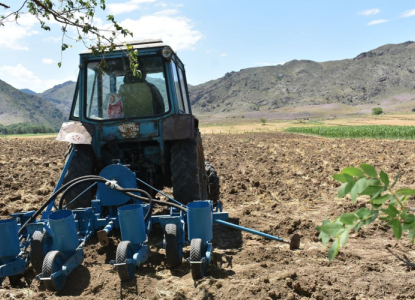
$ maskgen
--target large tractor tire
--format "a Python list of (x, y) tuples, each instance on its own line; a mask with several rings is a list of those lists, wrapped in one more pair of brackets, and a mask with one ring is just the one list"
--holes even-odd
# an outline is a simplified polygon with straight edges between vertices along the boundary
[[(93, 162), (94, 158), (94, 153), (92, 147), (89, 145), (85, 145), (82, 144), (78, 145), (73, 145), (75, 152), (73, 158), (66, 174), (62, 183), (65, 184), (72, 180), (83, 176), (92, 175)], [(67, 208), (73, 209), (81, 207), (90, 207), (93, 194), (93, 192), (91, 189), (86, 192)], [(65, 202), (68, 203), (89, 187), (92, 183), (87, 182), (78, 185), (70, 190), (68, 192), (65, 197)]]
[(199, 130), (197, 130), (194, 138), (176, 141), (172, 144), (171, 151), (171, 171), (172, 175), (171, 179), (173, 188), (173, 195), (175, 199), (184, 204), (186, 204), (195, 200), (207, 200), (207, 180), (205, 170), (205, 165), (202, 142)]
[(212, 200), (215, 205), (219, 200), (220, 188), (219, 178), (216, 169), (209, 162), (205, 162), (205, 169), (207, 177), (208, 187), (208, 193), (207, 191), (208, 200)]

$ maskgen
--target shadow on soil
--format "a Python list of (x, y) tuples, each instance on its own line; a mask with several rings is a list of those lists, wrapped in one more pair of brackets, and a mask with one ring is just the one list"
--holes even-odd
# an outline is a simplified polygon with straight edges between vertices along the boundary
[(91, 277), (88, 268), (82, 265), (80, 265), (67, 277), (66, 282), (64, 287), (61, 291), (57, 293), (57, 295), (62, 296), (77, 296), (81, 295), (84, 290), (89, 287)]

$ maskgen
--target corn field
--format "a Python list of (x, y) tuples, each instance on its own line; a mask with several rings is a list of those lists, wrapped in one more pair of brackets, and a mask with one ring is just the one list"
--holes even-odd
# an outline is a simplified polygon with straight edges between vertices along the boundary
[(367, 126), (345, 126), (323, 127), (292, 127), (285, 130), (287, 132), (307, 134), (317, 135), (326, 137), (339, 138), (364, 138), (387, 139), (415, 139), (415, 126), (395, 126), (369, 125)]

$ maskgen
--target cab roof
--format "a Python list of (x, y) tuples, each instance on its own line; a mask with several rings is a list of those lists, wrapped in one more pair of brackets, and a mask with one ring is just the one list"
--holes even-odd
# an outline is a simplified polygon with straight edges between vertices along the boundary
[[(133, 46), (133, 49), (141, 49), (157, 47), (162, 47), (167, 46), (162, 40), (158, 39), (146, 39), (144, 40), (138, 40), (127, 42), (125, 42), (129, 45)], [(116, 44), (116, 49), (115, 47), (114, 51), (121, 50), (127, 50), (127, 48), (124, 43)], [(91, 53), (93, 52), (89, 49), (85, 50), (80, 54), (86, 54)]]

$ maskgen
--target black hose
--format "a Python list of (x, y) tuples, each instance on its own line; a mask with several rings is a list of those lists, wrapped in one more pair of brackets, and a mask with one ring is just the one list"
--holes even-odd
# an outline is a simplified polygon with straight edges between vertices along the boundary
[[(109, 180), (99, 176), (94, 176), (90, 178), (87, 178), (77, 181), (68, 187), (63, 193), (60, 198), (58, 206), (58, 209), (63, 209), (63, 202), (65, 197), (69, 190), (70, 190), (75, 187), (75, 186), (84, 182), (92, 181), (99, 182), (107, 183), (110, 181)], [(149, 202), (149, 209), (146, 214), (144, 218), (145, 222), (146, 221), (151, 217), (153, 206), (153, 200), (151, 196), (147, 191), (139, 189), (134, 189), (134, 192), (144, 193), (148, 197), (142, 197), (135, 195), (136, 196), (141, 198), (138, 199), (143, 200)], [(122, 187), (121, 189), (115, 188), (116, 191), (122, 192)]]
[(79, 180), (86, 179), (84, 178), (93, 177), (91, 175), (85, 176), (77, 178), (67, 183), (60, 188), (48, 198), (48, 200), (34, 213), (21, 227), (18, 232), (19, 236), (21, 233), (27, 225), (28, 224), (35, 220), (38, 215), (54, 200), (57, 195), (58, 195), (63, 191), (69, 186), (75, 182)]
[(97, 177), (99, 176), (92, 178), (88, 178), (80, 180), (74, 183), (67, 188), (62, 194), (59, 201), (58, 208), (59, 210), (63, 209), (63, 202), (66, 195), (70, 190), (79, 184), (90, 181), (98, 182), (102, 182), (104, 183), (108, 181), (108, 180), (102, 177)]
[[(67, 183), (61, 186), (56, 192), (52, 194), (44, 204), (22, 225), (18, 232), (19, 236), (25, 227), (39, 216), (39, 215), (60, 193), (64, 192), (60, 199), (58, 208), (62, 210), (63, 201), (64, 197), (68, 191), (77, 185), (83, 182), (89, 181), (102, 182), (108, 182), (109, 180), (104, 178), (100, 176), (92, 175), (87, 175), (74, 179)], [(174, 203), (167, 202), (154, 199), (151, 196), (147, 191), (139, 189), (125, 189), (120, 187), (116, 187), (115, 190), (123, 193), (133, 198), (148, 202), (150, 204), (149, 209), (145, 217), (146, 222), (151, 215), (153, 207), (153, 203), (174, 207), (187, 213), (186, 207), (178, 205)], [(145, 194), (148, 197), (144, 197), (133, 194), (132, 192), (137, 192)]]
[[(185, 212), (187, 212), (187, 211), (186, 207), (182, 206), (179, 205), (174, 203), (162, 201), (160, 200), (152, 199), (153, 202), (157, 204), (174, 207)], [(147, 199), (143, 197), (141, 197), (131, 193), (132, 192), (136, 192), (140, 190), (136, 189), (133, 189), (115, 188), (118, 190), (134, 198), (139, 199), (145, 201), (147, 201)]]

